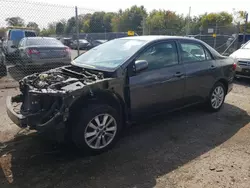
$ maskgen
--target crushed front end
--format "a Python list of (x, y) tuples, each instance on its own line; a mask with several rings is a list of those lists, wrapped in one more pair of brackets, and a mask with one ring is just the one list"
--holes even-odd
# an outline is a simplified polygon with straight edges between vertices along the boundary
[(105, 79), (103, 74), (99, 72), (88, 71), (82, 68), (73, 66), (65, 66), (39, 74), (37, 73), (26, 77), (19, 82), (21, 94), (13, 97), (7, 97), (6, 103), (8, 116), (17, 126), (24, 128), (28, 126), (30, 129), (34, 129), (40, 132), (63, 130), (65, 128), (65, 124), (68, 119), (71, 105), (81, 96), (91, 94), (91, 88), (99, 83), (104, 83)]

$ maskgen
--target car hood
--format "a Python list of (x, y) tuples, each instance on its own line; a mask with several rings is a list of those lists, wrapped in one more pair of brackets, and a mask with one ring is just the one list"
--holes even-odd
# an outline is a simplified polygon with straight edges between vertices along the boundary
[(103, 73), (96, 71), (88, 71), (85, 69), (71, 65), (70, 66), (66, 66), (54, 69), (41, 73), (36, 73), (28, 76), (24, 78), (20, 81), (20, 91), (27, 90), (33, 93), (37, 93), (55, 95), (63, 95), (78, 91), (84, 89), (88, 90), (93, 87), (103, 87), (106, 83), (106, 86), (109, 82), (115, 78), (105, 78)]
[(238, 50), (231, 54), (230, 57), (236, 58), (239, 59), (250, 59), (250, 49), (238, 49)]

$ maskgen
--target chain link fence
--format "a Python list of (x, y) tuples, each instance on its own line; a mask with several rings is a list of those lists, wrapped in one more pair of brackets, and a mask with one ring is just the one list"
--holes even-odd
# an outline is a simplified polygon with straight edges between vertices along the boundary
[[(0, 76), (6, 76), (7, 79), (18, 81), (25, 76), (36, 72), (40, 72), (70, 63), (72, 59), (90, 49), (107, 41), (117, 38), (125, 37), (129, 35), (173, 35), (193, 37), (204, 41), (221, 53), (227, 55), (238, 49), (241, 43), (238, 39), (240, 35), (239, 30), (236, 26), (224, 26), (214, 25), (203, 28), (187, 28), (187, 20), (181, 20), (174, 23), (168, 24), (168, 20), (164, 20), (164, 27), (159, 27), (155, 22), (149, 22), (145, 16), (138, 17), (136, 12), (126, 18), (128, 22), (124, 23), (124, 17), (121, 18), (122, 11), (115, 12), (104, 12), (100, 10), (91, 10), (82, 8), (33, 2), (12, 0), (0, 0), (1, 4), (0, 11), (0, 36), (1, 40), (0, 45), (0, 61), (1, 65), (0, 70)], [(145, 9), (141, 7), (143, 14), (147, 14)], [(135, 19), (133, 24), (128, 20)]]

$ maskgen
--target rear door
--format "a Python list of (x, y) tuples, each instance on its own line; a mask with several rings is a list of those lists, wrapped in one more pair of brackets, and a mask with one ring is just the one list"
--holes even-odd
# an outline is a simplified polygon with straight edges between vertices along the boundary
[(161, 112), (163, 110), (169, 110), (173, 109), (182, 105), (182, 101), (184, 94), (184, 69), (183, 65), (179, 63), (176, 42), (174, 41), (166, 41), (157, 43), (149, 47), (138, 56), (135, 60), (146, 60), (149, 65), (147, 69), (134, 75), (130, 77), (130, 96), (132, 116), (135, 118), (148, 114)]
[(194, 103), (199, 102), (205, 99), (208, 95), (215, 82), (216, 78), (216, 73), (219, 69), (209, 50), (198, 41), (184, 40), (179, 40), (179, 46), (180, 50), (181, 60), (184, 66), (186, 74), (185, 89), (185, 98), (186, 104)]

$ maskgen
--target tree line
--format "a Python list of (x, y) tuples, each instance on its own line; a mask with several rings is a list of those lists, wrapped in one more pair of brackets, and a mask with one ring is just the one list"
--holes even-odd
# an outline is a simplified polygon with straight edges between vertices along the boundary
[[(150, 12), (147, 12), (144, 6), (132, 6), (130, 8), (116, 12), (95, 12), (92, 14), (82, 14), (78, 16), (79, 24), (79, 31), (82, 33), (92, 33), (115, 32), (126, 32), (130, 30), (134, 31), (139, 34), (155, 34), (178, 35), (183, 35), (188, 32), (190, 34), (196, 34), (202, 32), (204, 28), (213, 27), (216, 25), (220, 27), (234, 27), (239, 21), (236, 20), (244, 20), (245, 12), (239, 10), (237, 14), (225, 12), (211, 13), (205, 13), (201, 15), (190, 17), (168, 10), (154, 10)], [(38, 24), (34, 22), (28, 22), (27, 25), (21, 17), (10, 17), (5, 20), (8, 26), (23, 26), (30, 27), (38, 31), (41, 36), (45, 36), (56, 35), (60, 36), (65, 35), (71, 35), (76, 33), (76, 18), (72, 17), (67, 20), (65, 19), (55, 22), (49, 23), (46, 28), (39, 28)], [(241, 21), (239, 29), (242, 31), (244, 27), (242, 21)], [(250, 32), (250, 23), (248, 23), (248, 32)]]

